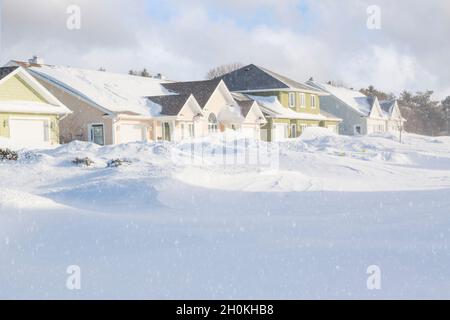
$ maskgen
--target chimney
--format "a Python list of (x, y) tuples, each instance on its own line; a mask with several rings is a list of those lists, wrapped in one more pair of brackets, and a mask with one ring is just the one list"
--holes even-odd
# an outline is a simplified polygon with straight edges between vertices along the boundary
[(44, 59), (36, 55), (34, 55), (32, 59), (29, 59), (29, 63), (32, 64), (36, 64), (40, 65), (44, 64)]

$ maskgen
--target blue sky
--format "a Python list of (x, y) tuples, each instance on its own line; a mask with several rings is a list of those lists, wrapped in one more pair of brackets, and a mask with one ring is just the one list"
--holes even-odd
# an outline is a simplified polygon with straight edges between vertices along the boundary
[[(203, 78), (207, 71), (214, 66), (234, 62), (259, 64), (302, 82), (311, 76), (321, 81), (334, 81), (356, 88), (374, 85), (383, 90), (398, 93), (405, 88), (412, 91), (434, 89), (439, 97), (450, 95), (450, 74), (441, 66), (448, 65), (450, 54), (450, 42), (442, 40), (442, 35), (450, 32), (450, 2), (443, 0), (397, 0), (376, 0), (381, 12), (381, 30), (368, 30), (366, 23), (368, 18), (367, 9), (374, 2), (367, 0), (166, 0), (134, 0), (132, 5), (127, 0), (60, 0), (56, 1), (38, 0), (3, 0), (2, 60), (25, 59), (35, 54), (42, 56), (49, 63), (89, 68), (103, 67), (110, 71), (125, 72), (130, 69), (144, 68), (165, 74), (170, 78), (183, 80)], [(82, 29), (74, 31), (66, 29), (67, 7), (71, 3), (81, 7)]]

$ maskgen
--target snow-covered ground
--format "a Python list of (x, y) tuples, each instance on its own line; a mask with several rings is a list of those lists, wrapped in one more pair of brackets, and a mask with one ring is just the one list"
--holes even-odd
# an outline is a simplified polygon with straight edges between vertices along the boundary
[[(203, 299), (398, 298), (450, 298), (450, 137), (434, 138), (406, 134), (402, 144), (393, 136), (350, 137), (336, 136), (323, 130), (309, 129), (302, 138), (279, 143), (276, 167), (262, 168), (252, 164), (211, 165), (211, 153), (203, 153), (203, 163), (197, 151), (192, 159), (186, 151), (200, 146), (219, 155), (224, 147), (219, 136), (196, 141), (192, 144), (142, 143), (104, 147), (78, 142), (52, 149), (21, 150), (18, 162), (0, 162), (0, 298), (162, 298)], [(81, 291), (66, 289), (67, 269), (71, 264), (81, 267)], [(373, 264), (381, 269), (381, 290), (367, 290), (367, 268)], [(95, 161), (92, 167), (75, 166), (72, 162), (76, 157), (88, 157)], [(107, 167), (108, 161), (120, 158), (131, 162), (119, 167)], [(227, 154), (246, 152), (238, 142), (237, 147), (226, 146)], [(256, 148), (256, 142), (249, 142), (248, 149)]]

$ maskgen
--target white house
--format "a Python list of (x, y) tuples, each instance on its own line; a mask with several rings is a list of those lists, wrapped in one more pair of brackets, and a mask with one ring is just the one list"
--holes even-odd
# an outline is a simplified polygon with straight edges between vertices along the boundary
[(202, 109), (205, 119), (203, 123), (203, 127), (199, 127), (199, 134), (204, 136), (218, 132), (222, 132), (229, 128), (241, 132), (249, 137), (259, 139), (260, 135), (261, 126), (265, 125), (267, 122), (257, 102), (243, 95), (231, 93), (223, 80), (219, 79), (213, 80), (197, 81), (164, 83), (163, 86), (172, 93), (179, 94), (192, 94), (196, 99)]
[(333, 86), (335, 85), (316, 82), (310, 80), (308, 84), (317, 88), (329, 94), (330, 95), (320, 97), (321, 108), (327, 112), (339, 118), (343, 119), (339, 129), (340, 133), (346, 135), (363, 135), (375, 133), (396, 132), (403, 131), (406, 120), (402, 116), (400, 110), (396, 101), (379, 101), (377, 97), (369, 97), (357, 91), (343, 87)]

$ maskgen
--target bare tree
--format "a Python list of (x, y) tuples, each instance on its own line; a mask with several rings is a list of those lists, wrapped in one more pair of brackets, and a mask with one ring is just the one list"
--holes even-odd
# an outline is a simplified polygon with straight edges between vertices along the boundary
[(241, 63), (235, 62), (236, 63), (232, 63), (219, 66), (212, 69), (206, 74), (206, 78), (210, 80), (213, 79), (217, 78), (224, 75), (228, 73), (239, 69), (245, 66)]

